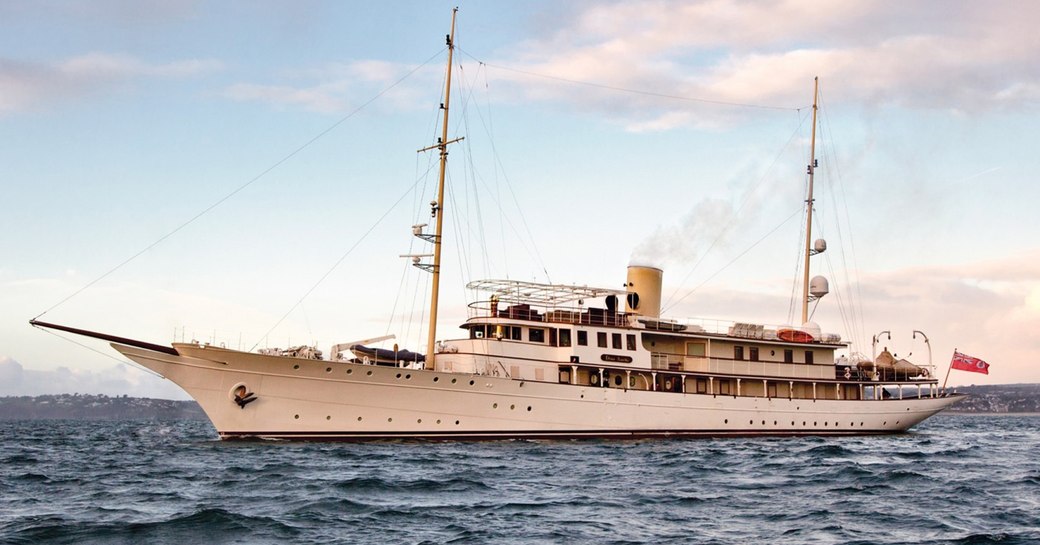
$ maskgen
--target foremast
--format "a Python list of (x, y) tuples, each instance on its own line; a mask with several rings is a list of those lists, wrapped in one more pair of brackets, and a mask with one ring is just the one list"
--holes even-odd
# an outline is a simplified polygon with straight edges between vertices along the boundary
[(424, 366), (429, 369), (434, 369), (435, 348), (439, 298), (439, 288), (440, 280), (445, 181), (448, 152), (447, 148), (448, 144), (461, 140), (461, 137), (448, 142), (448, 130), (452, 69), (454, 46), (455, 24), (458, 7), (452, 10), (451, 30), (447, 36), (446, 43), (448, 50), (444, 99), (441, 108), (443, 110), (442, 133), (436, 144), (419, 151), (438, 149), (440, 154), (440, 161), (437, 200), (431, 203), (433, 214), (435, 218), (435, 233), (432, 241), (434, 248), (432, 269), (431, 302), (428, 330), (428, 338), (425, 362)]
[(802, 310), (802, 324), (809, 322), (810, 280), (809, 271), (812, 252), (812, 235), (811, 230), (814, 199), (813, 195), (814, 183), (814, 174), (817, 163), (815, 159), (815, 145), (818, 105), (818, 77), (814, 77), (814, 93), (812, 109), (812, 120), (810, 158), (807, 171), (808, 175), (808, 192), (806, 202), (807, 211), (806, 218), (804, 260)]

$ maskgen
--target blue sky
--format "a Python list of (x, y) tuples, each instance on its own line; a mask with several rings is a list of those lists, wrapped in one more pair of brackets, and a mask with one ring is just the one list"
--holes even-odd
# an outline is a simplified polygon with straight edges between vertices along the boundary
[[(670, 316), (788, 322), (800, 227), (796, 212), (804, 190), (812, 78), (820, 76), (824, 123), (818, 145), (818, 224), (832, 248), (812, 265), (845, 295), (825, 297), (813, 319), (870, 353), (870, 334), (890, 328), (894, 351), (923, 363), (925, 348), (910, 332), (927, 332), (941, 369), (955, 348), (991, 361), (990, 376), (954, 373), (951, 384), (1040, 381), (1040, 252), (1038, 124), (1040, 8), (1029, 2), (919, 2), (899, 7), (851, 1), (824, 9), (808, 2), (712, 2), (460, 3), (451, 134), (467, 138), (452, 149), (442, 333), (450, 337), (465, 314), (465, 281), (489, 277), (620, 287), (629, 261), (650, 261), (663, 267)], [(408, 235), (411, 224), (428, 220), (430, 156), (415, 153), (435, 138), (444, 62), (443, 42), (454, 3), (227, 2), (16, 2), (0, 5), (0, 115), (3, 200), (0, 204), (0, 394), (76, 391), (181, 396), (177, 388), (81, 346), (28, 327), (26, 322), (159, 239), (322, 134), (310, 145), (138, 258), (44, 315), (45, 319), (161, 343), (181, 335), (239, 346), (332, 343), (395, 332), (404, 346), (420, 346), (425, 278), (397, 255), (419, 250)], [(839, 309), (852, 302), (859, 321), (848, 326)], [(329, 270), (327, 278), (291, 313), (294, 304)], [(91, 348), (111, 355), (104, 343), (85, 342)]]

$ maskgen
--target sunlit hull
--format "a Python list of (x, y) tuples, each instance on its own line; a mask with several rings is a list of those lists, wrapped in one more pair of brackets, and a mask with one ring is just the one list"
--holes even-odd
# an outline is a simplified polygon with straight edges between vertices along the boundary
[[(420, 439), (619, 438), (675, 436), (811, 435), (881, 434), (902, 432), (957, 401), (961, 396), (874, 400), (814, 400), (646, 391), (517, 380), (508, 378), (261, 355), (210, 347), (176, 347), (183, 355), (172, 355), (113, 343), (113, 347), (132, 360), (172, 380), (199, 402), (222, 438), (265, 438), (322, 440)], [(241, 407), (234, 398), (243, 385), (256, 399)]]

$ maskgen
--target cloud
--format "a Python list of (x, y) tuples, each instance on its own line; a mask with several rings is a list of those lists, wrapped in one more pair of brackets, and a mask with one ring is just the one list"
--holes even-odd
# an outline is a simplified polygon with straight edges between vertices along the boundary
[(117, 365), (95, 370), (76, 369), (64, 366), (49, 370), (26, 369), (17, 361), (10, 357), (0, 355), (0, 396), (28, 396), (70, 393), (118, 395), (129, 394), (136, 396), (169, 399), (187, 399), (188, 395), (171, 382), (164, 380), (142, 370), (125, 365)]
[(1040, 36), (1027, 22), (1040, 18), (1040, 5), (1006, 2), (983, 4), (969, 2), (882, 4), (867, 2), (847, 2), (823, 9), (814, 1), (746, 2), (735, 0), (678, 1), (660, 0), (653, 2), (619, 2), (592, 5), (542, 39), (525, 42), (488, 64), (511, 67), (494, 73), (526, 99), (561, 101), (582, 109), (606, 113), (632, 130), (661, 130), (684, 125), (713, 125), (746, 111), (684, 101), (664, 101), (656, 97), (590, 88), (588, 92), (574, 93), (574, 87), (524, 75), (520, 71), (623, 88), (723, 102), (798, 108), (811, 103), (811, 78), (820, 75), (824, 90), (862, 104), (974, 112), (1035, 107), (1040, 100)]
[[(950, 384), (1040, 382), (1040, 371), (1033, 362), (1040, 348), (1040, 269), (1040, 252), (1038, 248), (1013, 257), (861, 274), (859, 288), (851, 291), (863, 323), (850, 333), (839, 310), (839, 296), (849, 316), (848, 289), (832, 277), (831, 293), (821, 301), (814, 319), (826, 331), (840, 332), (847, 341), (855, 341), (854, 349), (869, 356), (871, 335), (883, 330), (891, 331), (891, 340), (885, 338), (884, 345), (918, 363), (927, 363), (927, 348), (921, 337), (914, 339), (913, 330), (923, 331), (930, 339), (933, 361), (943, 374), (954, 349), (985, 359), (991, 364), (990, 376), (954, 372)], [(776, 279), (777, 288), (765, 293), (752, 293), (742, 288), (702, 288), (676, 307), (675, 316), (718, 316), (733, 320), (757, 321), (774, 325), (785, 320), (790, 298), (778, 286), (790, 285), (790, 279)]]
[(185, 78), (221, 70), (223, 66), (219, 61), (210, 59), (193, 59), (174, 61), (166, 63), (151, 63), (129, 56), (94, 52), (54, 62), (27, 62), (0, 58), (0, 115), (19, 112), (43, 109), (55, 103), (68, 101), (99, 93), (127, 82), (148, 78)]
[(361, 60), (348, 63), (333, 63), (288, 73), (282, 76), (284, 83), (237, 83), (225, 88), (222, 94), (225, 98), (242, 102), (256, 101), (282, 108), (300, 107), (308, 111), (323, 113), (343, 113), (363, 104), (377, 94), (396, 109), (412, 108), (425, 103), (421, 98), (428, 95), (430, 89), (435, 89), (434, 76), (439, 72), (429, 67), (419, 70), (417, 74), (421, 83), (400, 84), (400, 80), (415, 68), (414, 66), (375, 60)]

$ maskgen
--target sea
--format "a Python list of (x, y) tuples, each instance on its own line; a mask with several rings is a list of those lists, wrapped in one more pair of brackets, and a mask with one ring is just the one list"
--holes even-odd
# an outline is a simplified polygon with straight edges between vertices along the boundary
[(532, 543), (657, 544), (936, 544), (1040, 544), (1040, 416), (975, 416), (939, 415), (901, 436), (749, 438), (605, 441), (385, 442), (365, 443), (221, 442), (208, 422), (187, 421), (0, 421), (0, 544), (177, 544), (210, 543), (273, 544), (528, 544)]

